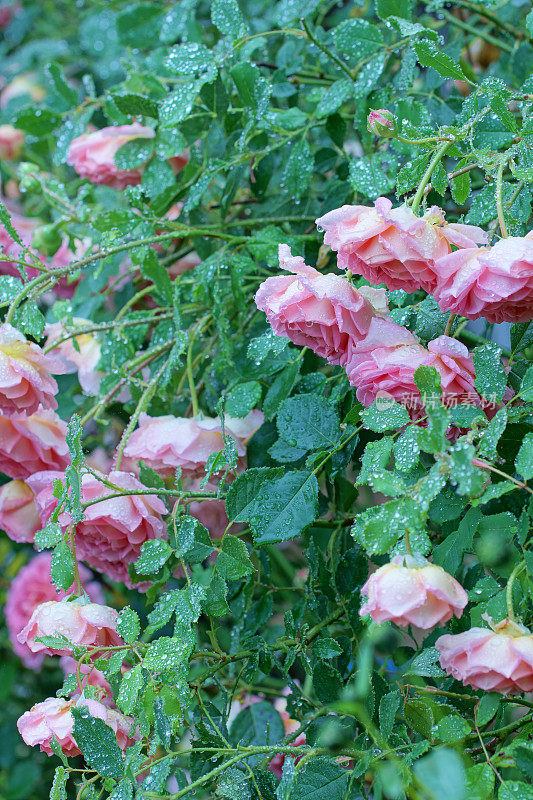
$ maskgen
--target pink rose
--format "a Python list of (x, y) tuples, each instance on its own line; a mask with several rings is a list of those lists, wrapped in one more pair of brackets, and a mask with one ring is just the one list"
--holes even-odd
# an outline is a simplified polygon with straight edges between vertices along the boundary
[(325, 230), (324, 242), (338, 253), (338, 267), (364, 276), (372, 284), (384, 283), (389, 289), (413, 292), (420, 288), (432, 293), (436, 281), (435, 262), (450, 253), (451, 244), (461, 248), (487, 242), (487, 234), (478, 227), (446, 222), (442, 211), (437, 207), (430, 208), (422, 217), (417, 217), (406, 204), (393, 209), (391, 201), (386, 198), (378, 198), (373, 207), (345, 205), (328, 213), (316, 221), (317, 226)]
[(116, 631), (117, 612), (108, 606), (80, 601), (63, 600), (59, 601), (48, 601), (37, 606), (28, 622), (18, 635), (19, 642), (26, 645), (34, 653), (42, 653), (50, 655), (63, 655), (71, 653), (72, 648), (66, 644), (63, 648), (49, 647), (36, 640), (42, 637), (64, 635), (73, 645), (90, 648), (99, 646), (110, 647), (123, 644), (123, 641)]
[(0, 487), (0, 526), (14, 542), (33, 542), (35, 533), (42, 527), (35, 501), (34, 491), (22, 480), (13, 480)]
[(22, 412), (32, 415), (39, 407), (57, 409), (57, 403), (55, 396), (58, 391), (57, 383), (50, 373), (64, 373), (64, 368), (59, 359), (44, 352), (38, 345), (30, 342), (17, 330), (7, 323), (0, 325), (0, 412), (7, 414)]
[[(32, 558), (30, 562), (20, 570), (12, 582), (7, 594), (7, 601), (4, 609), (9, 636), (14, 650), (28, 668), (36, 670), (40, 669), (44, 656), (43, 652), (33, 653), (26, 645), (19, 642), (17, 636), (27, 624), (36, 608), (47, 601), (52, 601), (66, 596), (65, 592), (57, 590), (50, 580), (51, 553), (42, 553)], [(82, 583), (90, 598), (96, 603), (104, 603), (103, 593), (99, 584), (91, 580), (91, 572), (81, 564), (79, 566)]]
[(17, 723), (18, 730), (26, 744), (30, 746), (37, 746), (49, 756), (54, 754), (51, 745), (51, 737), (56, 737), (63, 753), (69, 758), (81, 754), (73, 736), (74, 726), (74, 717), (72, 713), (72, 708), (86, 706), (92, 718), (100, 719), (114, 731), (119, 749), (124, 750), (138, 737), (137, 733), (131, 734), (132, 719), (123, 715), (115, 710), (109, 709), (97, 700), (82, 698), (74, 699), (68, 701), (62, 698), (49, 698), (44, 701), (35, 705), (21, 716)]
[(137, 185), (142, 179), (143, 167), (128, 169), (119, 169), (115, 164), (115, 156), (120, 147), (130, 141), (141, 138), (150, 139), (155, 138), (155, 133), (151, 128), (143, 126), (136, 122), (129, 125), (109, 126), (99, 130), (82, 134), (71, 142), (68, 153), (67, 161), (81, 177), (89, 179), (92, 183), (107, 185), (121, 190), (130, 185)]
[[(81, 679), (81, 685), (82, 689), (88, 685), (97, 690), (99, 701), (109, 708), (114, 706), (113, 692), (111, 687), (104, 674), (100, 670), (96, 669), (92, 663), (82, 662), (80, 663), (75, 659), (69, 656), (64, 656), (60, 658), (60, 665), (65, 675), (77, 675), (79, 665), (79, 671)], [(79, 697), (79, 689), (77, 689), (72, 697)]]
[(463, 683), (488, 692), (497, 692), (504, 695), (533, 691), (533, 636), (528, 629), (506, 619), (494, 626), (493, 630), (477, 627), (456, 635), (445, 634), (437, 639), (435, 646), (440, 654), (440, 664), (447, 673)]
[(458, 582), (440, 567), (431, 563), (421, 556), (400, 555), (395, 557), (370, 576), (360, 592), (368, 598), (359, 611), (361, 615), (369, 614), (374, 621), (378, 623), (390, 620), (400, 627), (411, 625), (426, 630), (445, 623), (454, 615), (460, 618), (468, 601), (467, 594)]
[[(177, 418), (172, 416), (152, 417), (142, 413), (139, 418), (139, 427), (130, 437), (124, 450), (123, 468), (134, 472), (138, 472), (138, 460), (142, 461), (163, 476), (172, 476), (178, 466), (185, 472), (201, 474), (210, 454), (220, 452), (224, 447), (220, 418)], [(244, 459), (246, 452), (246, 444), (253, 434), (263, 424), (264, 416), (262, 412), (255, 410), (242, 418), (225, 417), (225, 433), (236, 442), (238, 458)]]
[(365, 339), (358, 344), (346, 366), (347, 375), (351, 385), (357, 387), (357, 399), (367, 407), (379, 396), (392, 398), (396, 401), (418, 408), (421, 404), (420, 394), (414, 382), (414, 371), (428, 360), (428, 352), (411, 332), (403, 326), (397, 325), (388, 319), (373, 318), (369, 331)]
[(23, 132), (8, 124), (0, 125), (0, 160), (13, 161), (19, 158), (23, 148), (25, 140), (25, 136)]
[(70, 461), (66, 439), (67, 425), (56, 413), (50, 410), (41, 409), (29, 416), (19, 414), (8, 417), (0, 415), (0, 471), (12, 478), (26, 478), (35, 473), (45, 470), (64, 470)]
[[(86, 507), (84, 520), (76, 526), (76, 548), (78, 557), (100, 572), (106, 574), (113, 580), (122, 581), (131, 586), (127, 566), (139, 557), (142, 544), (148, 540), (165, 538), (167, 527), (161, 516), (167, 513), (166, 505), (155, 495), (124, 495), (116, 497), (108, 496), (115, 494), (115, 490), (106, 486), (93, 475), (85, 474), (82, 478), (82, 498), (84, 502), (100, 500)], [(49, 519), (57, 503), (53, 495), (53, 481), (57, 474), (48, 472), (34, 475), (28, 480), (36, 495), (36, 501), (43, 524)], [(119, 490), (146, 490), (144, 486), (131, 474), (120, 471), (112, 471), (106, 479)], [(58, 520), (61, 526), (68, 527), (70, 520), (68, 513), (61, 512)]]
[[(268, 766), (268, 770), (272, 772), (278, 779), (281, 779), (284, 763), (288, 755), (282, 753), (278, 753), (273, 757)], [(289, 743), (289, 746), (299, 747), (306, 744), (306, 734), (302, 732), (294, 741)], [(295, 759), (295, 764), (303, 757), (301, 756), (289, 756)]]
[(470, 319), (484, 318), (491, 323), (506, 321), (513, 323), (529, 321), (533, 316), (533, 231), (522, 237), (510, 237), (499, 241), (492, 247), (471, 248), (457, 251), (440, 259), (436, 265), (437, 282), (433, 293), (441, 309), (459, 314)]
[(39, 82), (40, 78), (36, 72), (27, 71), (18, 75), (0, 92), (0, 108), (5, 108), (10, 101), (15, 98), (27, 95), (34, 103), (38, 103), (42, 101), (46, 95), (46, 91)]
[[(69, 332), (69, 328), (60, 322), (46, 325), (45, 332), (47, 336), (46, 345), (48, 347), (58, 341), (51, 351), (62, 363), (65, 371), (69, 374), (77, 372), (80, 385), (84, 393), (91, 396), (98, 393), (102, 375), (96, 368), (100, 358), (101, 346), (96, 333), (85, 333), (62, 340)], [(73, 327), (91, 326), (91, 322), (81, 318), (73, 318)]]
[(386, 109), (379, 109), (377, 110), (372, 110), (367, 117), (367, 130), (377, 136), (384, 138), (393, 138), (397, 132), (397, 118), (393, 113)]
[[(214, 538), (220, 538), (224, 533), (229, 523), (229, 520), (226, 513), (224, 500), (212, 499), (204, 499), (190, 502), (187, 509), (189, 514), (199, 520)], [(193, 492), (200, 491), (211, 492), (216, 491), (217, 487), (216, 483), (209, 481), (201, 490), (200, 486), (202, 479), (198, 477), (189, 479), (186, 477), (183, 482), (184, 490)]]
[(358, 291), (343, 277), (332, 274), (324, 275), (305, 264), (303, 258), (291, 256), (290, 248), (286, 245), (279, 245), (280, 266), (294, 275), (270, 277), (262, 283), (255, 297), (256, 306), (265, 312), (275, 335), (288, 337), (294, 344), (306, 346), (332, 363), (345, 365), (350, 358), (355, 344), (365, 336), (375, 315), (388, 312), (385, 290), (362, 288)]

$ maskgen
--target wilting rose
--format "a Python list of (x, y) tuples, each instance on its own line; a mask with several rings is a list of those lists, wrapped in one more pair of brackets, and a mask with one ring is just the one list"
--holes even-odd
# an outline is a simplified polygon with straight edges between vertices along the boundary
[(255, 297), (256, 306), (265, 312), (275, 334), (287, 337), (296, 344), (306, 346), (332, 363), (343, 365), (350, 359), (354, 345), (366, 335), (373, 317), (388, 311), (385, 290), (363, 288), (357, 291), (344, 277), (332, 274), (323, 275), (312, 267), (307, 266), (302, 257), (293, 257), (288, 245), (279, 245), (280, 266), (294, 275), (283, 275), (269, 278), (262, 283)]
[(30, 619), (18, 635), (19, 642), (28, 646), (33, 653), (42, 653), (50, 655), (69, 655), (72, 649), (68, 644), (63, 647), (50, 647), (36, 640), (42, 637), (63, 635), (74, 645), (86, 647), (111, 647), (124, 644), (117, 632), (116, 625), (118, 617), (116, 610), (104, 605), (82, 601), (45, 601), (34, 610)]
[(367, 337), (357, 345), (346, 367), (348, 378), (351, 385), (357, 388), (357, 399), (367, 407), (378, 397), (388, 397), (407, 405), (420, 405), (421, 401), (419, 392), (414, 382), (414, 374), (417, 368), (428, 360), (428, 352), (409, 330), (386, 319), (375, 318), (372, 322)]
[(64, 470), (70, 461), (66, 439), (67, 425), (54, 411), (41, 409), (29, 416), (19, 414), (8, 417), (0, 415), (0, 471), (12, 478), (25, 478), (44, 470)]
[(446, 634), (438, 638), (434, 646), (439, 650), (441, 667), (450, 675), (462, 683), (487, 692), (497, 692), (504, 695), (533, 691), (533, 634), (526, 628), (506, 619), (494, 626), (493, 630), (477, 627), (456, 635)]
[(11, 161), (18, 159), (22, 151), (25, 140), (25, 136), (23, 132), (8, 124), (0, 125), (0, 160)]
[[(32, 558), (30, 562), (20, 570), (12, 582), (7, 594), (7, 601), (4, 609), (9, 636), (14, 650), (28, 668), (36, 670), (40, 669), (44, 656), (42, 652), (34, 653), (24, 644), (20, 643), (17, 637), (27, 624), (36, 608), (43, 603), (60, 599), (68, 594), (63, 591), (58, 591), (51, 581), (50, 573), (51, 561), (51, 553), (42, 553)], [(85, 590), (93, 602), (104, 604), (104, 599), (100, 584), (91, 580), (91, 573), (86, 567), (80, 564), (79, 568), (81, 580)]]
[[(84, 519), (76, 526), (76, 549), (78, 557), (87, 562), (90, 566), (117, 581), (122, 581), (131, 586), (127, 566), (139, 557), (142, 544), (150, 539), (165, 539), (167, 527), (161, 516), (167, 512), (166, 505), (155, 495), (124, 495), (116, 497), (110, 496), (121, 490), (146, 490), (145, 486), (129, 473), (118, 471), (109, 472), (107, 479), (117, 490), (107, 487), (93, 475), (85, 474), (82, 479), (82, 501), (87, 502), (99, 500), (86, 507)], [(42, 473), (30, 477), (29, 483), (36, 493), (36, 502), (43, 523), (47, 522), (58, 502), (53, 495), (53, 480), (58, 477), (57, 473)], [(71, 521), (67, 512), (60, 512), (58, 521), (65, 529)]]
[[(70, 374), (77, 372), (80, 385), (84, 393), (88, 395), (94, 395), (98, 393), (102, 375), (96, 368), (100, 358), (101, 346), (96, 334), (91, 332), (65, 339), (63, 338), (69, 334), (69, 329), (62, 322), (46, 325), (45, 332), (47, 336), (46, 347), (58, 342), (50, 352), (60, 359), (66, 372)], [(73, 326), (78, 328), (83, 326), (90, 327), (92, 322), (81, 318), (72, 318)]]
[(155, 138), (155, 132), (151, 128), (134, 123), (129, 125), (109, 126), (93, 132), (87, 132), (74, 139), (70, 145), (67, 158), (67, 163), (72, 166), (81, 177), (89, 179), (92, 183), (107, 185), (122, 190), (127, 186), (139, 184), (142, 178), (143, 167), (128, 169), (121, 169), (115, 165), (115, 156), (117, 152), (124, 144), (137, 139), (151, 139)]
[(18, 542), (33, 542), (35, 533), (42, 527), (36, 505), (34, 491), (22, 480), (12, 480), (0, 487), (0, 528), (5, 531), (12, 540)]
[(487, 242), (487, 234), (478, 227), (446, 222), (442, 211), (437, 207), (432, 207), (421, 217), (416, 216), (410, 208), (405, 205), (393, 208), (390, 199), (380, 198), (374, 202), (374, 208), (357, 205), (346, 205), (331, 211), (316, 221), (317, 226), (325, 230), (324, 242), (338, 253), (338, 267), (364, 276), (372, 284), (384, 283), (389, 289), (413, 292), (420, 288), (432, 293), (436, 283), (436, 261), (450, 253), (452, 244), (460, 248)]
[(437, 279), (433, 294), (442, 310), (459, 314), (470, 319), (484, 318), (491, 323), (509, 322), (514, 323), (529, 321), (533, 316), (533, 232), (529, 232), (525, 237), (511, 237), (501, 240), (492, 247), (471, 248), (454, 252), (438, 261), (435, 268)]
[(108, 708), (97, 700), (81, 698), (68, 701), (62, 698), (49, 698), (42, 702), (35, 705), (21, 716), (17, 723), (18, 730), (26, 744), (30, 746), (39, 746), (41, 751), (50, 756), (54, 754), (51, 745), (52, 737), (57, 737), (62, 753), (68, 757), (81, 755), (73, 736), (74, 724), (74, 718), (71, 708), (85, 706), (88, 710), (91, 717), (100, 719), (114, 731), (119, 749), (124, 750), (137, 738), (137, 734), (130, 734), (132, 719), (123, 715), (117, 711)]
[[(138, 463), (140, 459), (162, 476), (172, 476), (177, 467), (182, 467), (183, 471), (198, 474), (202, 472), (210, 454), (223, 451), (224, 445), (220, 418), (177, 418), (172, 416), (152, 417), (142, 413), (139, 418), (139, 427), (130, 437), (124, 450), (123, 468), (138, 472)], [(262, 412), (255, 410), (242, 418), (225, 417), (225, 433), (235, 441), (239, 459), (244, 459), (246, 452), (246, 443), (265, 420)]]
[(22, 412), (32, 415), (39, 407), (57, 409), (57, 403), (55, 396), (58, 391), (58, 386), (51, 373), (59, 374), (64, 372), (64, 367), (60, 360), (52, 355), (47, 354), (36, 344), (30, 342), (16, 329), (6, 322), (0, 325), (0, 412), (7, 414)]
[(458, 582), (444, 570), (421, 556), (399, 555), (373, 573), (362, 588), (360, 592), (368, 598), (359, 611), (361, 615), (369, 614), (375, 622), (380, 623), (389, 620), (402, 627), (410, 625), (426, 630), (445, 623), (453, 616), (461, 617), (468, 600), (467, 594)]

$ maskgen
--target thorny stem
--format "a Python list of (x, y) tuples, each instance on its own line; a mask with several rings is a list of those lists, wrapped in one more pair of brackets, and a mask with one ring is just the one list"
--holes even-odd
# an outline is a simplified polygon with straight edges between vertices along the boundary
[(75, 533), (75, 525), (71, 525), (69, 529), (69, 544), (73, 559), (73, 567), (75, 582), (75, 589), (76, 595), (80, 596), (84, 594), (84, 591), (80, 576), (79, 565), (76, 554)]
[(513, 605), (513, 591), (514, 583), (519, 574), (524, 570), (526, 566), (525, 562), (521, 561), (514, 567), (508, 580), (506, 590), (506, 595), (507, 615), (510, 621), (516, 621), (516, 617)]
[(441, 143), (441, 144), (435, 151), (422, 178), (419, 186), (412, 201), (411, 208), (414, 213), (416, 213), (424, 195), (424, 191), (430, 180), (433, 172), (448, 148), (453, 142), (451, 139)]
[(507, 158), (502, 158), (498, 167), (496, 181), (496, 200), (498, 221), (501, 233), (503, 238), (507, 238), (508, 234), (503, 207), (503, 173), (507, 163)]

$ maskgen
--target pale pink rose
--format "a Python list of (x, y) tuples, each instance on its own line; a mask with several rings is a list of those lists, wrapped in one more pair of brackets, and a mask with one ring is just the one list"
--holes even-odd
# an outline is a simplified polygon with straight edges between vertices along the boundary
[[(82, 498), (84, 502), (100, 500), (86, 507), (84, 520), (76, 526), (76, 550), (78, 556), (96, 570), (108, 575), (113, 580), (122, 581), (131, 586), (127, 567), (139, 557), (142, 544), (148, 540), (166, 538), (167, 527), (161, 516), (167, 513), (166, 505), (155, 495), (126, 495), (112, 497), (117, 491), (126, 490), (147, 489), (134, 476), (122, 471), (113, 471), (105, 478), (118, 489), (109, 488), (91, 474), (85, 474), (82, 478)], [(43, 524), (49, 519), (57, 503), (53, 495), (53, 480), (58, 476), (54, 472), (33, 475), (28, 481), (36, 494), (36, 502)], [(64, 528), (68, 527), (71, 518), (67, 512), (60, 512), (58, 522)]]
[(468, 600), (467, 594), (458, 582), (440, 567), (431, 563), (421, 556), (399, 555), (373, 573), (362, 588), (360, 592), (368, 598), (359, 611), (361, 615), (369, 614), (376, 623), (381, 623), (389, 620), (401, 627), (413, 626), (420, 629), (427, 630), (443, 624), (454, 616), (461, 617)]
[(35, 502), (35, 495), (31, 488), (22, 480), (12, 480), (0, 487), (0, 528), (5, 531), (12, 540), (18, 542), (33, 542), (36, 531), (40, 530), (41, 526), (39, 515)]
[(315, 221), (318, 227), (325, 230), (324, 242), (338, 253), (338, 267), (357, 274), (361, 274), (372, 284), (384, 283), (389, 289), (413, 292), (420, 288), (432, 293), (436, 281), (435, 270), (436, 261), (450, 253), (452, 244), (461, 248), (487, 242), (487, 234), (478, 227), (446, 222), (442, 211), (437, 207), (432, 207), (421, 217), (416, 216), (408, 206), (404, 205), (394, 208), (390, 200), (382, 197), (375, 201), (374, 207), (345, 205), (328, 213)]
[(46, 95), (46, 91), (40, 83), (40, 76), (35, 72), (26, 72), (18, 75), (6, 86), (2, 90), (0, 94), (0, 108), (5, 108), (11, 99), (23, 96), (28, 95), (34, 103), (38, 103), (43, 100)]
[(287, 337), (296, 344), (308, 347), (331, 363), (345, 365), (350, 358), (355, 344), (367, 334), (372, 320), (377, 313), (387, 313), (387, 302), (384, 290), (371, 289), (371, 296), (367, 298), (364, 287), (358, 291), (343, 277), (332, 274), (323, 275), (312, 267), (307, 266), (302, 257), (293, 257), (288, 245), (279, 245), (280, 266), (294, 275), (283, 275), (269, 278), (262, 283), (255, 297), (256, 306), (265, 312), (275, 335)]
[(492, 247), (471, 248), (457, 251), (439, 260), (435, 267), (437, 280), (433, 294), (442, 310), (459, 314), (470, 319), (485, 318), (488, 322), (495, 323), (506, 321), (513, 323), (529, 321), (533, 316), (533, 231), (522, 237), (510, 237), (499, 241)]
[(68, 374), (77, 373), (80, 385), (84, 393), (91, 396), (98, 394), (103, 372), (97, 371), (96, 367), (100, 359), (101, 345), (96, 334), (91, 332), (65, 339), (72, 328), (91, 327), (91, 322), (82, 318), (73, 318), (71, 328), (60, 322), (46, 325), (45, 332), (47, 336), (46, 347), (58, 342), (50, 351), (62, 362), (65, 370)]
[(435, 646), (440, 654), (440, 664), (447, 673), (462, 683), (487, 692), (497, 692), (504, 695), (533, 691), (533, 634), (526, 628), (508, 620), (504, 620), (493, 627), (493, 630), (477, 627), (456, 635), (445, 634), (437, 639)]
[(129, 125), (109, 126), (96, 131), (84, 133), (71, 142), (68, 153), (67, 161), (81, 177), (89, 179), (92, 183), (107, 185), (121, 190), (130, 185), (137, 185), (142, 180), (143, 166), (130, 169), (119, 169), (115, 163), (115, 156), (118, 150), (126, 143), (139, 138), (150, 139), (155, 138), (155, 132), (150, 128), (136, 122)]
[(193, 269), (200, 264), (202, 260), (195, 250), (180, 258), (169, 267), (169, 276), (173, 279), (182, 274)]
[[(52, 557), (50, 553), (42, 553), (37, 555), (25, 566), (21, 569), (13, 580), (7, 594), (7, 601), (4, 609), (9, 636), (14, 650), (28, 668), (35, 670), (40, 669), (44, 656), (42, 652), (34, 653), (26, 645), (19, 642), (17, 636), (25, 627), (29, 621), (35, 609), (43, 603), (59, 599), (66, 596), (66, 592), (57, 590), (51, 581), (50, 570)], [(96, 603), (104, 604), (104, 598), (100, 585), (96, 582), (91, 580), (91, 572), (81, 564), (79, 566), (81, 581), (89, 597)]]
[(86, 456), (86, 462), (88, 466), (97, 471), (106, 474), (112, 469), (112, 460), (104, 447), (98, 445), (91, 453)]
[(70, 462), (66, 439), (67, 425), (54, 411), (41, 409), (29, 416), (19, 414), (8, 417), (0, 415), (0, 471), (12, 478), (27, 478), (35, 473), (45, 470), (63, 470)]
[[(97, 690), (97, 699), (109, 708), (114, 708), (114, 703), (113, 692), (111, 687), (104, 674), (100, 670), (96, 669), (92, 663), (80, 662), (69, 656), (62, 656), (60, 659), (60, 665), (65, 675), (77, 675), (79, 669), (82, 690), (88, 685)], [(73, 693), (72, 697), (78, 697), (80, 694), (79, 688)]]
[(96, 700), (81, 697), (68, 701), (62, 698), (49, 698), (42, 702), (35, 705), (21, 716), (17, 723), (18, 730), (26, 744), (30, 746), (37, 746), (49, 756), (54, 754), (50, 743), (53, 736), (57, 738), (62, 751), (68, 758), (81, 754), (73, 736), (74, 726), (74, 717), (72, 713), (72, 708), (86, 706), (92, 718), (100, 719), (114, 731), (119, 748), (124, 751), (138, 737), (137, 733), (130, 733), (133, 720), (117, 711), (108, 708)]
[[(163, 476), (172, 476), (178, 466), (184, 471), (197, 475), (201, 474), (210, 454), (220, 452), (224, 447), (220, 418), (178, 418), (171, 416), (151, 417), (144, 413), (139, 416), (139, 427), (130, 437), (124, 450), (123, 468), (137, 473), (139, 459)], [(225, 433), (235, 441), (239, 459), (243, 460), (246, 454), (246, 443), (265, 420), (262, 412), (255, 410), (242, 418), (225, 417)]]
[(29, 621), (18, 635), (19, 642), (28, 646), (33, 653), (42, 653), (50, 655), (60, 655), (71, 654), (72, 648), (68, 645), (61, 647), (50, 647), (36, 640), (41, 637), (64, 635), (73, 645), (91, 648), (99, 646), (110, 647), (123, 644), (123, 641), (116, 631), (117, 611), (107, 606), (83, 601), (70, 601), (64, 599), (60, 601), (48, 601), (41, 604), (35, 609)]
[(388, 319), (373, 318), (367, 337), (357, 345), (346, 367), (348, 378), (351, 385), (357, 388), (356, 396), (363, 405), (368, 406), (378, 397), (388, 397), (406, 405), (418, 408), (421, 404), (420, 394), (414, 382), (414, 374), (417, 368), (428, 361), (428, 352), (408, 329), (394, 323)]
[[(229, 520), (226, 513), (224, 500), (212, 499), (205, 499), (190, 502), (187, 509), (189, 514), (199, 520), (214, 538), (220, 538), (224, 533), (229, 523)], [(203, 479), (196, 477), (191, 478), (185, 477), (183, 481), (183, 486), (185, 491), (198, 492), (202, 491), (211, 492), (218, 490), (216, 483), (209, 481), (202, 489), (200, 485)]]
[(46, 353), (36, 344), (28, 341), (22, 333), (6, 322), (0, 325), (0, 412), (7, 414), (20, 413), (33, 414), (39, 407), (57, 409), (57, 403), (55, 396), (58, 391), (58, 386), (51, 373), (59, 374), (64, 372), (64, 367), (60, 360), (52, 355)]
[[(184, 168), (190, 160), (190, 156), (188, 147), (184, 152), (176, 156), (171, 157), (167, 160), (175, 174), (176, 174)], [(168, 217), (171, 219), (173, 217)]]
[(21, 154), (25, 140), (25, 136), (23, 132), (8, 124), (0, 125), (0, 160), (11, 161), (18, 159)]

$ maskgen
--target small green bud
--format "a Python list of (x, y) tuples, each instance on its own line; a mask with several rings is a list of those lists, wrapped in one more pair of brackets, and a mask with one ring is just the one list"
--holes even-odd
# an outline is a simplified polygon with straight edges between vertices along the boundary
[(367, 118), (367, 127), (368, 131), (382, 138), (394, 138), (397, 132), (397, 120), (396, 116), (386, 109), (372, 110)]
[(53, 256), (57, 251), (61, 245), (62, 241), (62, 237), (57, 229), (54, 225), (47, 225), (39, 226), (35, 231), (32, 238), (32, 246), (36, 249), (43, 255), (48, 256)]

